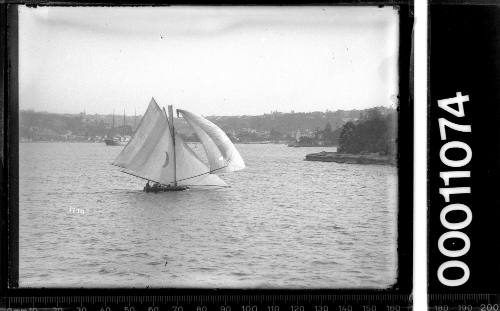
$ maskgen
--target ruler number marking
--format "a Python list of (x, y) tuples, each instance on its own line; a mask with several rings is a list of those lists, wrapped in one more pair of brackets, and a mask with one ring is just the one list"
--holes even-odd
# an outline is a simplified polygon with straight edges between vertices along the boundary
[(241, 311), (257, 311), (258, 309), (256, 305), (244, 305), (243, 304), (242, 309)]
[(499, 304), (481, 304), (480, 306), (480, 310), (483, 311), (496, 311), (500, 310), (500, 308)]

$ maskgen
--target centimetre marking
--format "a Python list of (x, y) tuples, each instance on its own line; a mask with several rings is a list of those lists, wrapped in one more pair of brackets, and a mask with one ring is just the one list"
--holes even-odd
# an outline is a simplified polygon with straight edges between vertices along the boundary
[[(350, 301), (355, 302), (389, 302), (393, 301), (410, 302), (410, 296), (401, 294), (349, 294), (331, 295), (323, 294), (283, 295), (262, 294), (258, 295), (199, 295), (167, 296), (163, 295), (159, 296), (78, 296), (45, 296), (47, 297), (33, 296), (8, 297), (8, 303), (19, 303), (23, 304), (30, 303), (56, 304), (57, 306), (61, 303), (90, 303), (94, 304), (99, 303), (123, 303), (127, 302), (128, 304), (140, 302), (142, 304), (146, 302), (156, 303), (157, 301), (163, 304), (176, 302), (176, 304), (183, 303), (203, 302), (222, 303), (226, 306), (228, 302), (233, 303), (256, 303), (272, 302), (274, 305), (276, 302), (293, 303), (297, 304), (307, 302), (317, 301), (321, 303), (326, 302), (341, 302), (346, 303)], [(463, 297), (480, 299), (489, 298), (487, 294), (468, 294)], [(428, 297), (434, 301), (436, 297), (441, 297), (441, 295), (432, 294)]]

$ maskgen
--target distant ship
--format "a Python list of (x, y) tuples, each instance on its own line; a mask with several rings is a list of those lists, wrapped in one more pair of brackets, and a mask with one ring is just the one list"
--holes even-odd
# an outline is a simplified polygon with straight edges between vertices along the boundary
[[(122, 172), (148, 181), (144, 190), (148, 192), (171, 191), (185, 190), (192, 186), (211, 186), (224, 187), (228, 185), (214, 173), (222, 173), (236, 171), (245, 168), (245, 164), (239, 152), (225, 133), (213, 123), (203, 117), (185, 110), (177, 110), (177, 115), (181, 114), (184, 119), (192, 128), (202, 143), (208, 159), (208, 165), (203, 162), (193, 150), (189, 147), (175, 130), (173, 120), (173, 109), (171, 105), (168, 106), (168, 117), (166, 111), (161, 109), (153, 98), (150, 103), (133, 137), (117, 157), (112, 164), (122, 168)], [(149, 182), (154, 182), (153, 186), (149, 186)]]
[(123, 120), (123, 124), (122, 129), (123, 127), (123, 132), (122, 136), (113, 136), (114, 129), (115, 123), (115, 117), (114, 112), (113, 110), (113, 115), (112, 128), (109, 135), (108, 134), (108, 138), (104, 139), (104, 141), (107, 146), (123, 146), (127, 144), (128, 143), (128, 139), (125, 135), (125, 112), (124, 110)]
[(120, 137), (113, 137), (112, 139), (108, 138), (104, 140), (105, 144), (108, 146), (121, 146), (126, 145), (128, 141)]

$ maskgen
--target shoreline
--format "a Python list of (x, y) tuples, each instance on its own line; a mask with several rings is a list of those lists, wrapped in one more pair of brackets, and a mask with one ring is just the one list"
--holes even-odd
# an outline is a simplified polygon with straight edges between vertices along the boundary
[(356, 164), (370, 164), (385, 165), (389, 165), (396, 166), (396, 158), (377, 154), (344, 154), (335, 152), (331, 152), (321, 151), (323, 152), (307, 154), (304, 160), (307, 161), (333, 162), (339, 163)]

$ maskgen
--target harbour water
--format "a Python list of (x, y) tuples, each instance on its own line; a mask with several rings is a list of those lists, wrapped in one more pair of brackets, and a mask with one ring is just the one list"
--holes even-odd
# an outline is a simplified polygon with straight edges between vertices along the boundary
[(142, 192), (144, 181), (122, 173), (110, 164), (123, 147), (111, 147), (95, 143), (21, 143), (19, 167), (19, 206), (20, 218), (19, 265), (20, 287), (180, 287), (263, 288), (385, 288), (394, 284), (397, 274), (397, 170), (394, 166), (346, 164), (302, 161), (306, 154), (336, 148), (294, 148), (273, 144), (256, 144), (236, 145), (247, 165), (245, 170), (221, 175), (231, 188), (150, 194)]

